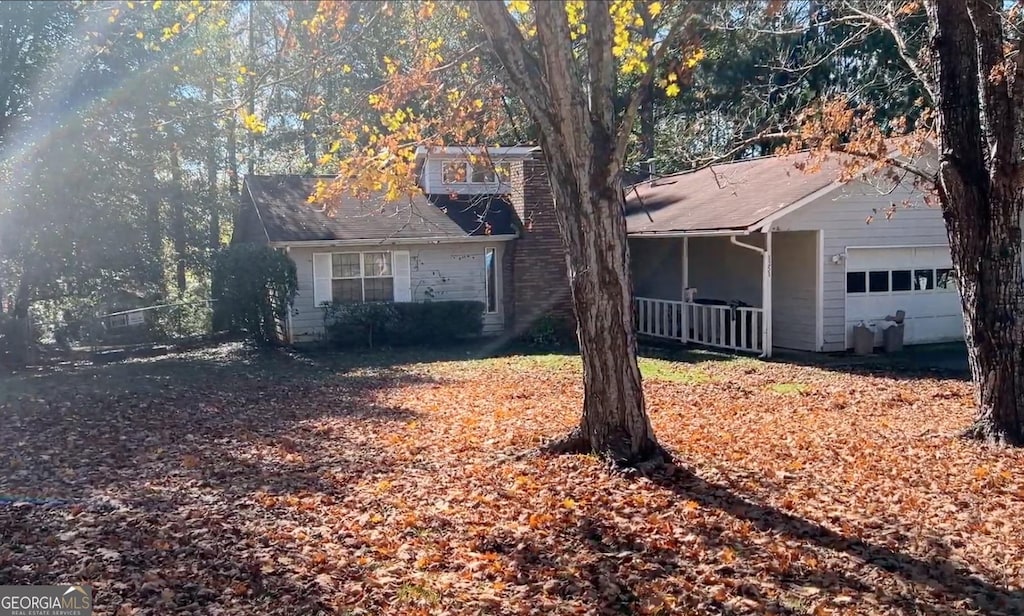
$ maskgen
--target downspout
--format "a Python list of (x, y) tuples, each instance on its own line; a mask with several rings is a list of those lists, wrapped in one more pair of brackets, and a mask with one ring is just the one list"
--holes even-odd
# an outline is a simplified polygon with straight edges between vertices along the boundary
[[(287, 340), (286, 341), (289, 346), (293, 344), (294, 340), (293, 334), (292, 315), (292, 307), (289, 305), (286, 315), (286, 326), (287, 330), (286, 335)], [(292, 258), (290, 254), (290, 247), (284, 246), (284, 251), (290, 260)]]
[(689, 287), (689, 237), (685, 235), (682, 239), (682, 293), (681, 297), (682, 301), (682, 313), (681, 324), (682, 330), (681, 335), (682, 341), (685, 345), (690, 342), (690, 307), (687, 297), (687, 291)]
[(766, 231), (766, 248), (761, 248), (737, 241), (737, 235), (730, 235), (730, 242), (734, 245), (754, 251), (761, 255), (762, 259), (762, 303), (763, 317), (762, 328), (763, 350), (760, 358), (770, 358), (772, 353), (772, 330), (771, 326), (772, 316), (771, 304), (772, 276), (771, 258), (772, 254), (772, 231)]

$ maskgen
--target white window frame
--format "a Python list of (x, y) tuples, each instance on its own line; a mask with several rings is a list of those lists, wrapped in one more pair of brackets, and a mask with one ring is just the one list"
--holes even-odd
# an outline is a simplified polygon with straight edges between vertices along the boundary
[[(441, 183), (445, 185), (457, 185), (494, 186), (509, 182), (511, 174), (511, 163), (507, 161), (498, 161), (491, 164), (472, 164), (467, 160), (450, 159), (441, 161)], [(447, 167), (461, 164), (465, 172), (465, 179), (461, 181), (448, 181), (445, 174)], [(492, 179), (475, 180), (477, 172), (492, 176)], [(499, 169), (505, 170), (499, 173)]]
[[(849, 286), (848, 281), (846, 294), (851, 296), (903, 294), (928, 294), (956, 292), (955, 270), (950, 267), (898, 267), (885, 270), (878, 269), (868, 270), (859, 270), (848, 271), (847, 274), (863, 274), (865, 278), (865, 292), (852, 292), (848, 290)], [(892, 271), (911, 271), (911, 288), (907, 290), (893, 290), (892, 279)], [(870, 291), (870, 272), (887, 272), (888, 282), (888, 291)], [(916, 275), (917, 271), (931, 271), (931, 288), (925, 289), (918, 289)], [(938, 287), (939, 278), (938, 271), (949, 270), (949, 287)]]
[[(448, 185), (472, 183), (472, 167), (467, 160), (440, 160), (441, 166), (440, 172), (442, 184)], [(457, 165), (461, 165), (465, 171), (464, 177), (464, 181), (449, 181), (446, 177), (446, 171), (449, 166), (453, 167)]]
[[(497, 314), (500, 309), (500, 298), (499, 291), (501, 286), (500, 282), (499, 253), (496, 247), (489, 246), (484, 248), (484, 294), (485, 314)], [(493, 311), (489, 305), (490, 294), (491, 290), (488, 273), (488, 253), (493, 256), (492, 261), (494, 269), (494, 305)]]
[[(360, 303), (366, 303), (366, 292), (365, 285), (367, 279), (381, 279), (390, 278), (392, 281), (392, 296), (391, 300), (373, 300), (376, 301), (395, 301), (395, 271), (394, 267), (395, 263), (394, 255), (394, 251), (371, 250), (373, 251), (353, 251), (335, 252), (331, 253), (331, 267), (330, 271), (331, 291), (331, 295), (332, 301), (339, 301), (334, 297), (333, 284), (334, 280), (360, 280), (361, 298)], [(359, 268), (360, 272), (359, 276), (334, 276), (334, 255), (358, 255)], [(365, 268), (365, 254), (387, 254), (390, 262), (389, 266), (390, 276), (367, 275)]]

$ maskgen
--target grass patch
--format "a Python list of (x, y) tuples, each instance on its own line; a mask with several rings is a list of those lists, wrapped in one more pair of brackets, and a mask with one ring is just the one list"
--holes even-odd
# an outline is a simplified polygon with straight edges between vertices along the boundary
[[(644, 380), (659, 381), (694, 385), (707, 383), (713, 380), (708, 368), (711, 362), (702, 362), (698, 364), (684, 363), (641, 357), (638, 362)], [(534, 371), (556, 372), (581, 370), (581, 361), (578, 355), (547, 354), (543, 355), (530, 355), (496, 358), (487, 361), (511, 367), (516, 370), (525, 372)]]
[(777, 383), (770, 386), (770, 389), (777, 394), (786, 395), (801, 395), (807, 391), (807, 386), (799, 383)]
[(701, 366), (689, 366), (661, 360), (645, 358), (640, 358), (639, 364), (643, 378), (647, 380), (652, 380), (693, 385), (703, 384), (712, 381), (711, 375)]
[(399, 603), (430, 605), (435, 605), (439, 603), (440, 599), (440, 594), (436, 591), (430, 588), (423, 586), (411, 584), (405, 584), (397, 590), (396, 598)]
[(503, 365), (509, 365), (514, 369), (523, 371), (540, 370), (556, 372), (581, 369), (581, 361), (578, 355), (552, 353), (550, 354), (524, 355), (492, 358), (486, 361)]

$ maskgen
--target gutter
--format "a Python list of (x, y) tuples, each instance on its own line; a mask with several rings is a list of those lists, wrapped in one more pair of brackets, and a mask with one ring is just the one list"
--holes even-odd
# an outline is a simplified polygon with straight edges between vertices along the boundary
[(293, 247), (297, 248), (310, 247), (372, 246), (432, 244), (481, 243), (491, 243), (509, 241), (517, 239), (518, 235), (485, 235), (483, 236), (466, 236), (452, 237), (448, 236), (436, 237), (410, 238), (361, 239), (347, 240), (319, 240), (297, 241), (273, 241), (269, 243), (273, 247)]
[(631, 233), (627, 232), (627, 238), (647, 239), (656, 238), (674, 238), (691, 237), (748, 235), (754, 231), (752, 227), (747, 229), (719, 230), (696, 231), (637, 232)]

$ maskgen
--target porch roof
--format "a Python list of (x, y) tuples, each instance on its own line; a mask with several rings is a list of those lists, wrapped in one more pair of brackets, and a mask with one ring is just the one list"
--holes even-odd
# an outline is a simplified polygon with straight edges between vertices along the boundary
[(751, 230), (768, 217), (801, 200), (836, 183), (840, 175), (840, 163), (834, 158), (824, 162), (817, 173), (806, 173), (796, 168), (795, 164), (808, 159), (806, 152), (788, 156), (773, 156), (721, 164), (698, 170), (663, 177), (628, 188), (626, 195), (627, 230), (630, 236), (681, 235), (735, 231), (739, 233)]

